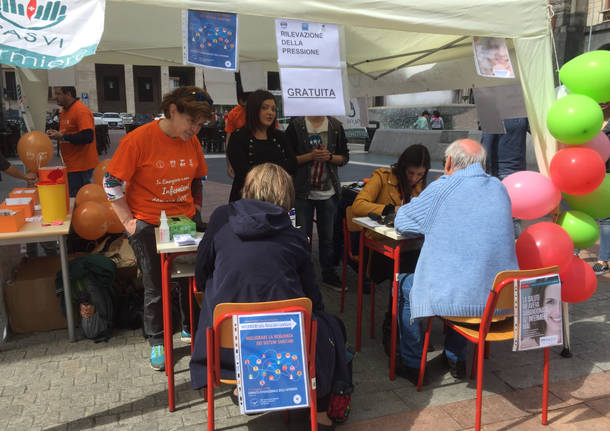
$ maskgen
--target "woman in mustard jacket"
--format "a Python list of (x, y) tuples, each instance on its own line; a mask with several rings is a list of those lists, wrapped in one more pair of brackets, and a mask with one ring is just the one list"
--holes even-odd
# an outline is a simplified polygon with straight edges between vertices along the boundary
[[(352, 204), (352, 212), (354, 217), (368, 216), (371, 212), (381, 215), (394, 214), (399, 207), (409, 202), (412, 197), (418, 196), (425, 187), (428, 172), (430, 168), (430, 155), (426, 147), (420, 144), (410, 146), (403, 151), (398, 160), (391, 168), (379, 168), (372, 173), (371, 177)], [(393, 276), (393, 263), (391, 259), (377, 253), (373, 253), (369, 256), (367, 274), (377, 284)], [(413, 273), (419, 255), (420, 243), (414, 248), (409, 248), (402, 250), (400, 260), (400, 272)], [(389, 356), (389, 348), (391, 313), (386, 312), (386, 317), (383, 324), (383, 342)], [(373, 239), (381, 239), (385, 237), (368, 231), (364, 234)], [(391, 310), (391, 296), (390, 294), (388, 310)]]

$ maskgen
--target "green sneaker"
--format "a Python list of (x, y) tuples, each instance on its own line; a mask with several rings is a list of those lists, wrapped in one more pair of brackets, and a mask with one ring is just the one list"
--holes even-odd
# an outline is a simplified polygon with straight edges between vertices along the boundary
[(164, 346), (162, 345), (158, 345), (152, 347), (150, 358), (150, 364), (153, 369), (158, 371), (162, 371), (165, 369), (165, 365)]
[(191, 343), (191, 334), (188, 332), (184, 330), (182, 330), (181, 333), (181, 341), (185, 343)]

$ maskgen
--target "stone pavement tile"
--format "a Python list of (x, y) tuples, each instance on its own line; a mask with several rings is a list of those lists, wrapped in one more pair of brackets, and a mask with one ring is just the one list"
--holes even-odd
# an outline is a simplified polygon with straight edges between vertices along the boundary
[[(552, 355), (550, 363), (550, 381), (555, 382), (588, 375), (592, 373), (597, 373), (602, 371), (598, 368), (591, 361), (574, 356), (571, 358), (563, 358)], [(542, 384), (542, 373), (543, 369), (542, 358), (542, 352), (540, 352), (540, 358), (538, 363), (513, 368), (509, 367), (503, 370), (497, 371), (498, 377), (503, 380), (512, 387), (518, 389), (536, 386)]]
[[(542, 386), (534, 387), (503, 393), (502, 396), (513, 405), (523, 411), (532, 414), (540, 413), (542, 409)], [(548, 397), (548, 410), (563, 408), (572, 404), (573, 403), (566, 402), (557, 397), (549, 390)], [(485, 402), (485, 397), (482, 401)]]
[(407, 404), (393, 391), (368, 392), (365, 396), (352, 396), (351, 403), (352, 410), (350, 416), (350, 421), (358, 421), (381, 416), (402, 412), (408, 409)]
[[(606, 343), (598, 343), (586, 342), (577, 348), (572, 347), (571, 349), (575, 356), (579, 358), (588, 360), (594, 363), (595, 366), (605, 371), (610, 371), (610, 345)], [(610, 340), (610, 334), (609, 334), (599, 339)]]
[[(416, 392), (416, 387), (410, 384), (410, 388), (400, 389), (394, 391), (405, 403), (411, 409), (422, 409), (429, 406), (436, 406), (448, 403), (475, 398), (476, 396), (476, 380), (458, 380), (453, 378), (447, 373), (447, 378), (439, 384), (435, 383), (431, 383), (423, 387), (421, 392)], [(488, 374), (484, 376), (484, 395), (503, 393), (511, 389), (493, 374)]]
[(594, 410), (608, 418), (610, 418), (610, 397), (604, 397), (606, 398), (595, 399), (597, 400), (586, 401), (585, 404)]
[(433, 407), (422, 410), (416, 411), (410, 411), (381, 417), (376, 419), (360, 422), (354, 422), (351, 417), (348, 423), (339, 428), (345, 431), (370, 431), (368, 430), (399, 431), (407, 430), (416, 431), (423, 431), (434, 430), (443, 431), (460, 430), (461, 426), (448, 414), (439, 407)]
[(592, 374), (584, 377), (557, 382), (550, 385), (550, 392), (564, 401), (573, 403), (593, 400), (593, 399), (606, 397), (610, 396), (610, 372)]
[[(482, 424), (493, 423), (501, 419), (513, 419), (523, 417), (528, 415), (528, 413), (517, 407), (500, 395), (485, 396), (482, 403)], [(467, 400), (438, 406), (463, 427), (470, 427), (474, 426), (476, 409), (476, 399)]]
[(68, 424), (68, 431), (80, 431), (88, 429), (93, 428), (94, 424), (94, 422), (93, 418), (83, 418), (73, 421)]

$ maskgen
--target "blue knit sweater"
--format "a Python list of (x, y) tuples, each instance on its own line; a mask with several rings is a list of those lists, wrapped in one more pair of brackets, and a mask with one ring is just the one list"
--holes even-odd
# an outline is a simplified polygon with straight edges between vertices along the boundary
[(454, 316), (482, 316), (495, 275), (500, 271), (518, 269), (515, 248), (510, 199), (505, 188), (499, 180), (484, 173), (480, 164), (473, 164), (450, 175), (444, 175), (429, 185), (421, 194), (399, 209), (395, 221), (395, 229), (403, 235), (424, 234), (425, 240), (414, 274), (414, 283), (410, 293), (411, 317), (415, 318), (435, 315)]

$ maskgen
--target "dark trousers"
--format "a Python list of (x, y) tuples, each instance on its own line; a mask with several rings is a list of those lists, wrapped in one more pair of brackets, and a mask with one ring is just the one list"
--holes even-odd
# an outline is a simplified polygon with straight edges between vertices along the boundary
[(296, 219), (297, 226), (301, 226), (304, 230), (308, 237), (311, 237), (313, 229), (314, 210), (316, 215), (316, 219), (319, 241), (319, 259), (323, 278), (334, 272), (334, 250), (333, 233), (338, 200), (336, 196), (324, 200), (296, 199), (295, 203)]
[[(138, 219), (135, 234), (129, 236), (129, 242), (134, 252), (139, 267), (141, 271), (144, 290), (143, 325), (144, 334), (151, 346), (164, 345), (161, 265), (160, 256), (156, 251), (156, 247), (154, 230), (155, 226)], [(178, 288), (182, 330), (189, 332), (189, 309), (187, 279), (179, 279)]]
[(75, 197), (79, 189), (83, 186), (90, 183), (94, 169), (89, 169), (89, 170), (73, 172), (68, 172), (68, 179), (69, 193), (70, 197)]

